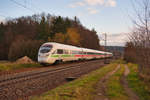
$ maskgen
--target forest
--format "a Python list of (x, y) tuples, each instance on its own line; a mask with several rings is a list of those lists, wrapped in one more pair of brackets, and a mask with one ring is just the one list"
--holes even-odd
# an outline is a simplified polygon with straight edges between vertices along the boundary
[(0, 60), (7, 60), (14, 61), (21, 57), (26, 56), (30, 57), (31, 59), (36, 61), (37, 59), (38, 50), (41, 44), (45, 42), (55, 42), (73, 45), (75, 46), (100, 50), (99, 39), (94, 28), (90, 30), (83, 26), (80, 21), (76, 16), (72, 19), (67, 17), (56, 16), (48, 14), (43, 13), (41, 14), (37, 14), (30, 16), (24, 16), (17, 18), (8, 19), (4, 22), (0, 22), (0, 56)]

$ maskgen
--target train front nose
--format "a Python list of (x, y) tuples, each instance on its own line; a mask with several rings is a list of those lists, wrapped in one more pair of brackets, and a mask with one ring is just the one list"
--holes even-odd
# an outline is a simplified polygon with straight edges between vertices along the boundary
[(38, 62), (41, 63), (48, 63), (48, 56), (47, 55), (39, 54), (38, 57)]
[(41, 63), (48, 63), (48, 57), (52, 48), (52, 45), (48, 44), (44, 44), (40, 47), (38, 55), (38, 62)]

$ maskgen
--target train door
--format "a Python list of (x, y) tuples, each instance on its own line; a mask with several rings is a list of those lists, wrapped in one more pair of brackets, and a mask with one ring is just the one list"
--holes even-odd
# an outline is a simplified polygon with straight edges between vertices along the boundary
[(82, 48), (81, 50), (81, 56), (82, 54), (81, 58), (83, 61), (84, 57), (84, 52)]
[(63, 59), (62, 54), (63, 56), (63, 50), (61, 49), (57, 49), (58, 59), (56, 60), (62, 61)]
[(70, 57), (69, 50), (65, 49), (63, 50), (63, 54), (62, 58), (63, 56), (63, 61), (69, 61), (70, 59)]

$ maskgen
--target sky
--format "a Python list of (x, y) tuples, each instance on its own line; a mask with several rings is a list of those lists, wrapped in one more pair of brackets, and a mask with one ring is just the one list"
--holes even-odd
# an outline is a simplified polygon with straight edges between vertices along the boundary
[(98, 35), (101, 40), (100, 44), (104, 44), (102, 38), (104, 38), (104, 33), (107, 33), (108, 45), (111, 45), (124, 46), (125, 42), (126, 42), (127, 34), (131, 31), (132, 25), (130, 15), (132, 15), (133, 11), (131, 0), (0, 0), (0, 21), (4, 21), (5, 18), (14, 18), (22, 16), (26, 16), (41, 13), (43, 12), (52, 14), (53, 15), (60, 15), (64, 17), (67, 17), (74, 18), (75, 15), (79, 18), (81, 23), (86, 27), (90, 29), (94, 28), (97, 32)]

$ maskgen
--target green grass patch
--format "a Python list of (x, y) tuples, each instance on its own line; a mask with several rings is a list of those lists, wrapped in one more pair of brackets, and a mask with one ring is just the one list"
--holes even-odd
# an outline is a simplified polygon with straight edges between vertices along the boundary
[(125, 69), (123, 65), (121, 65), (120, 69), (110, 77), (107, 83), (107, 87), (108, 85), (106, 93), (110, 99), (111, 100), (128, 100), (127, 94), (126, 94), (124, 89), (120, 82), (122, 76)]
[(38, 63), (24, 64), (19, 64), (7, 62), (8, 63), (0, 63), (0, 71), (7, 71), (19, 69), (27, 68), (40, 67), (42, 66)]
[(150, 100), (150, 89), (149, 91), (148, 87), (147, 83), (146, 83), (143, 81), (139, 79), (138, 74), (138, 65), (129, 63), (128, 66), (130, 70), (130, 73), (127, 78), (129, 86), (139, 97), (141, 100)]
[(93, 98), (96, 94), (94, 93), (96, 93), (96, 89), (94, 88), (96, 84), (99, 80), (101, 78), (109, 72), (116, 68), (117, 64), (116, 63), (112, 63), (114, 64), (111, 64), (105, 67), (103, 67), (86, 75), (85, 75), (78, 79), (69, 83), (66, 83), (65, 85), (58, 87), (43, 94), (39, 96), (32, 97), (31, 100), (93, 100)]

